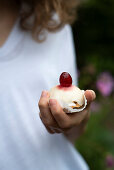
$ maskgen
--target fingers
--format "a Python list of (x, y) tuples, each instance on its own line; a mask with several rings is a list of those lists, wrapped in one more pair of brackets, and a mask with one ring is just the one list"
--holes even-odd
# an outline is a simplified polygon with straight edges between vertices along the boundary
[(51, 126), (58, 127), (57, 123), (54, 118), (50, 110), (48, 102), (49, 98), (49, 93), (47, 91), (43, 91), (38, 104), (39, 105), (40, 113), (40, 117), (44, 125), (47, 127)]
[(53, 134), (58, 133), (58, 134), (63, 132), (61, 129), (49, 126), (47, 126), (44, 124), (45, 127), (47, 131), (51, 134)]
[(62, 129), (57, 127), (58, 128), (54, 127), (50, 127), (50, 129), (56, 133), (63, 133), (63, 130)]
[(96, 98), (96, 95), (94, 91), (92, 90), (86, 90), (85, 92), (85, 96), (87, 100), (87, 104), (90, 105), (92, 101)]
[(54, 130), (53, 132), (47, 125), (43, 123), (44, 122), (42, 116), (40, 112), (39, 115), (39, 116), (41, 120), (47, 130), (50, 134), (54, 134)]
[(68, 126), (70, 122), (69, 122), (70, 120), (69, 116), (65, 113), (60, 105), (57, 100), (53, 99), (50, 99), (49, 102), (49, 106), (52, 114), (58, 124), (60, 128), (64, 128)]
[(49, 95), (47, 91), (43, 91), (40, 98), (39, 103), (38, 103), (41, 115), (45, 120), (46, 118), (47, 120), (48, 116), (50, 116), (50, 111), (48, 107), (47, 108), (48, 104), (48, 99)]
[(84, 109), (83, 111), (72, 114), (70, 114), (72, 124), (75, 126), (76, 124), (76, 126), (80, 125), (80, 124), (88, 115), (89, 109)]
[(87, 100), (88, 106), (82, 112), (71, 114), (66, 114), (63, 110), (63, 109), (60, 105), (57, 100), (53, 99), (50, 99), (49, 101), (49, 93), (47, 91), (43, 91), (41, 97), (39, 101), (40, 117), (42, 121), (49, 133), (53, 134), (54, 133), (62, 133), (68, 129), (72, 128), (72, 127), (80, 125), (82, 121), (86, 120), (86, 119), (88, 120), (89, 107), (91, 103), (95, 98), (96, 96), (94, 91), (90, 90), (86, 90), (85, 93), (86, 98)]
[(76, 123), (78, 126), (82, 121), (86, 120), (86, 122), (89, 118), (90, 113), (89, 115), (90, 106), (91, 102), (96, 98), (96, 95), (94, 91), (92, 90), (86, 90), (85, 92), (85, 96), (87, 100), (87, 106), (82, 112), (76, 113), (73, 115), (71, 115), (72, 118), (75, 124)]
[(55, 132), (47, 126), (44, 124), (45, 127), (50, 134), (54, 134)]
[(94, 91), (92, 90), (86, 90), (85, 92), (85, 96), (87, 100), (87, 107), (82, 111), (78, 113), (76, 113), (72, 115), (71, 114), (71, 118), (76, 125), (80, 125), (81, 123), (81, 122), (85, 121), (83, 122), (87, 122), (89, 118), (90, 114), (89, 109), (90, 111), (90, 105), (92, 101), (96, 98), (96, 95)]

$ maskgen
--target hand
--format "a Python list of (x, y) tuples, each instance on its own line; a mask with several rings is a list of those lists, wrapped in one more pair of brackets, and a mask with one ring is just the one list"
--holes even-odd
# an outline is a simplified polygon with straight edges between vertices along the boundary
[(43, 91), (38, 104), (39, 105), (40, 113), (40, 117), (42, 121), (48, 132), (52, 134), (57, 133), (65, 133), (75, 127), (81, 126), (80, 125), (81, 123), (88, 120), (89, 118), (89, 111), (91, 102), (95, 99), (96, 96), (94, 91), (90, 90), (86, 90), (85, 93), (85, 94), (87, 101), (87, 106), (82, 112), (67, 114), (65, 113), (60, 105), (57, 100), (53, 99), (50, 99), (49, 101), (49, 92), (45, 91)]

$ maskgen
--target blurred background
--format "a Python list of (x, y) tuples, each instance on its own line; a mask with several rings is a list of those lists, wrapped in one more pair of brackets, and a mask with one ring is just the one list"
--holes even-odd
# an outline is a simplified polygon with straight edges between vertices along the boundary
[(91, 117), (87, 126), (87, 129), (84, 135), (80, 137), (76, 143), (76, 147), (83, 156), (89, 165), (91, 170), (114, 170), (114, 0), (85, 0), (83, 4), (80, 7), (78, 11), (78, 19), (73, 26), (74, 41), (75, 43), (77, 57), (78, 69), (79, 84), (80, 88), (85, 89), (93, 89), (96, 93), (97, 97), (91, 106)]

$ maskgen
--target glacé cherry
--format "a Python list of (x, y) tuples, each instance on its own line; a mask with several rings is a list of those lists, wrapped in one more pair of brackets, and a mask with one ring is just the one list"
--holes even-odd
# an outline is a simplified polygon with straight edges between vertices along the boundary
[(63, 72), (60, 76), (59, 81), (61, 86), (64, 87), (70, 87), (72, 84), (72, 79), (71, 75), (67, 72)]

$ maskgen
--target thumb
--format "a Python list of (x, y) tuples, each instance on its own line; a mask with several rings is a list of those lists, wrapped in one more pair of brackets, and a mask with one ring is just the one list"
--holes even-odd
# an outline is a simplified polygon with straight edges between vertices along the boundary
[(85, 96), (87, 100), (87, 103), (88, 105), (92, 103), (91, 102), (96, 98), (96, 95), (94, 91), (92, 90), (86, 90), (85, 92)]

